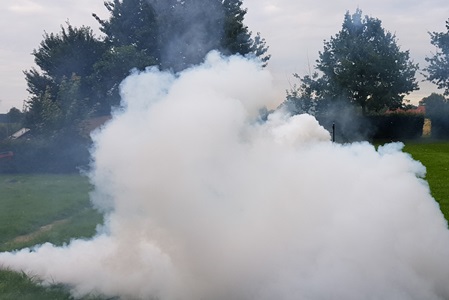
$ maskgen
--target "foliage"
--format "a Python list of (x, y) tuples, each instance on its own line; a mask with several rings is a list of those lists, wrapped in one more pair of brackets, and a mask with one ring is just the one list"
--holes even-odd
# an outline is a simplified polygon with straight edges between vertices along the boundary
[(138, 50), (136, 46), (130, 45), (126, 46), (121, 46), (110, 48), (94, 66), (94, 72), (89, 78), (92, 82), (93, 89), (92, 93), (94, 98), (102, 100), (95, 103), (95, 111), (97, 115), (106, 115), (110, 113), (111, 107), (118, 106), (120, 102), (119, 86), (122, 80), (126, 78), (130, 73), (131, 69), (143, 70), (148, 66), (155, 65), (156, 60), (152, 57), (145, 54), (144, 50)]
[(215, 48), (227, 55), (238, 54), (259, 57), (265, 66), (270, 57), (267, 53), (268, 48), (264, 39), (258, 34), (253, 38), (251, 33), (243, 23), (246, 10), (242, 8), (242, 0), (108, 0), (103, 3), (110, 14), (105, 20), (93, 14), (105, 36), (101, 39), (97, 39), (90, 28), (85, 26), (77, 28), (68, 24), (58, 33), (44, 34), (44, 39), (33, 53), (37, 67), (24, 72), (30, 95), (24, 124), (36, 134), (54, 135), (63, 134), (78, 135), (80, 121), (92, 115), (102, 115), (109, 114), (113, 106), (120, 105), (119, 84), (134, 69), (143, 70), (149, 66), (157, 66), (162, 69), (168, 69), (176, 72), (202, 62), (206, 54)]
[(154, 57), (159, 57), (158, 48), (159, 44), (158, 37), (159, 31), (155, 12), (153, 7), (148, 1), (142, 0), (126, 0), (124, 1), (114, 0), (112, 1), (105, 1), (104, 5), (111, 15), (108, 20), (102, 20), (94, 12), (93, 16), (100, 24), (100, 29), (105, 35), (105, 41), (108, 45), (113, 47), (128, 46), (133, 45), (138, 51), (142, 51), (147, 55)]
[(372, 139), (383, 139), (395, 141), (400, 140), (407, 140), (420, 138), (423, 134), (424, 116), (423, 114), (419, 114), (403, 112), (393, 112), (393, 113), (377, 115), (370, 115), (368, 118), (373, 128), (371, 136)]
[(36, 65), (40, 68), (40, 72), (34, 68), (25, 72), (30, 97), (26, 114), (25, 125), (37, 133), (53, 134), (61, 129), (74, 133), (79, 121), (85, 118), (91, 112), (96, 101), (91, 96), (92, 87), (87, 77), (94, 71), (94, 65), (102, 56), (106, 49), (103, 43), (95, 38), (90, 27), (76, 28), (67, 23), (67, 28), (61, 26), (61, 32), (57, 34), (52, 34), (45, 33), (44, 38), (38, 49), (33, 51)]
[(426, 77), (429, 81), (437, 85), (441, 89), (445, 89), (444, 95), (449, 95), (449, 19), (446, 23), (447, 32), (429, 32), (431, 40), (431, 44), (436, 47), (437, 51), (432, 57), (426, 57), (426, 61), (430, 64), (423, 70), (427, 72)]
[(223, 0), (222, 3), (225, 11), (224, 26), (224, 35), (222, 39), (220, 50), (225, 54), (232, 54), (251, 55), (259, 58), (266, 65), (271, 56), (267, 54), (268, 50), (265, 39), (261, 37), (260, 33), (257, 33), (253, 40), (251, 36), (252, 34), (243, 23), (247, 10), (242, 8), (242, 1), (238, 0)]
[(300, 79), (300, 84), (299, 86), (295, 84), (290, 90), (287, 90), (287, 96), (285, 102), (281, 105), (287, 107), (288, 111), (294, 114), (300, 114), (305, 113), (316, 116), (319, 110), (319, 104), (323, 104), (323, 101), (318, 101), (318, 96), (316, 84), (316, 80), (318, 77), (318, 73), (315, 73), (311, 76), (306, 76), (302, 78), (297, 74), (293, 74), (296, 78)]
[(102, 114), (109, 114), (111, 107), (119, 105), (120, 100), (119, 89), (119, 85), (122, 80), (128, 76), (131, 69), (135, 69), (144, 70), (147, 66), (157, 65), (160, 55), (160, 50), (159, 31), (156, 13), (152, 5), (147, 0), (126, 0), (124, 1), (114, 0), (112, 1), (105, 1), (104, 5), (110, 14), (109, 19), (105, 20), (101, 19), (97, 14), (93, 13), (93, 17), (100, 23), (100, 29), (105, 35), (104, 41), (107, 46), (107, 50), (101, 58), (97, 60), (94, 66), (94, 72), (91, 74), (90, 79), (94, 87), (93, 92), (97, 96), (95, 98), (104, 100), (97, 103), (96, 111)]
[(415, 76), (418, 66), (410, 61), (409, 51), (401, 51), (393, 34), (384, 30), (379, 19), (366, 16), (362, 19), (362, 11), (358, 9), (351, 15), (346, 12), (341, 31), (324, 44), (324, 50), (319, 53), (316, 69), (320, 72), (321, 76), (317, 73), (299, 78), (301, 82), (300, 88), (295, 90), (300, 95), (295, 97), (300, 101), (304, 98), (322, 102), (321, 109), (326, 110), (328, 105), (335, 101), (348, 103), (360, 108), (362, 113), (377, 112), (390, 108), (401, 107), (404, 95), (418, 88)]
[(71, 136), (76, 136), (79, 134), (81, 121), (89, 115), (90, 110), (87, 102), (87, 98), (79, 98), (81, 95), (80, 90), (81, 78), (74, 74), (71, 78), (63, 78), (57, 88), (56, 96), (52, 95), (48, 88), (41, 99), (42, 110), (40, 116), (41, 118), (39, 123), (36, 119), (33, 124), (37, 133), (46, 133), (50, 135), (63, 134), (67, 134)]
[(177, 72), (202, 62), (206, 54), (211, 50), (220, 48), (220, 42), (223, 36), (224, 28), (223, 20), (224, 16), (223, 8), (220, 0), (187, 0), (185, 1), (167, 1), (167, 4), (162, 4), (163, 1), (152, 1), (158, 13), (158, 20), (160, 31), (160, 50), (161, 48), (160, 65), (162, 69), (170, 69)]
[(426, 109), (426, 115), (431, 121), (431, 136), (434, 138), (449, 138), (449, 102), (443, 95), (432, 93), (431, 95), (421, 100), (421, 103), (425, 105)]
[(8, 122), (13, 123), (21, 123), (23, 119), (23, 114), (20, 110), (15, 107), (12, 107), (8, 112), (6, 115), (8, 120)]
[[(14, 107), (12, 107), (6, 114), (2, 116), (2, 119), (0, 123), (0, 141), (1, 141), (9, 137), (20, 129), (22, 128), (24, 115), (20, 110)], [(2, 151), (0, 147), (0, 152)]]
[(77, 172), (79, 169), (87, 166), (90, 158), (89, 153), (90, 141), (80, 136), (72, 136), (61, 134), (62, 135), (48, 136), (44, 135), (32, 136), (26, 139), (7, 140), (0, 143), (0, 151), (11, 151), (15, 154), (12, 159), (4, 160), (0, 160), (0, 173), (16, 174), (19, 173), (70, 173)]
[(233, 0), (187, 0), (183, 1), (171, 0), (122, 0), (104, 1), (105, 8), (111, 13), (109, 20), (102, 20), (97, 15), (93, 14), (101, 26), (101, 31), (105, 33), (107, 42), (113, 47), (130, 46), (136, 47), (136, 51), (154, 60), (153, 63), (164, 69), (179, 71), (201, 62), (209, 51), (217, 49), (227, 55), (237, 54), (258, 56), (265, 64), (270, 57), (266, 53), (268, 48), (264, 39), (258, 33), (253, 39), (249, 30), (243, 23), (246, 10), (241, 8), (243, 1)]
[(45, 33), (44, 38), (38, 49), (33, 51), (36, 65), (40, 68), (43, 74), (54, 80), (58, 83), (65, 77), (71, 77), (73, 73), (83, 77), (89, 75), (92, 71), (93, 65), (104, 52), (104, 46), (102, 42), (96, 39), (91, 29), (84, 26), (77, 28), (67, 24), (67, 28), (61, 26), (61, 32), (57, 34), (51, 33)]
[(426, 108), (426, 113), (427, 117), (432, 118), (438, 116), (443, 112), (441, 111), (447, 110), (446, 106), (448, 106), (449, 102), (443, 95), (435, 93), (433, 93), (429, 96), (424, 98), (420, 101), (420, 104), (425, 106)]

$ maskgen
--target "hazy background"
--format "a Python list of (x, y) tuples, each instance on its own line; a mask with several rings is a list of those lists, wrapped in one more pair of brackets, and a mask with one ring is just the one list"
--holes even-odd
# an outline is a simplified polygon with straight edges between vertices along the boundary
[[(323, 47), (323, 41), (328, 40), (340, 30), (346, 10), (353, 12), (358, 7), (366, 14), (380, 19), (385, 29), (396, 34), (401, 50), (410, 50), (412, 59), (423, 69), (426, 65), (424, 58), (431, 55), (435, 49), (430, 43), (428, 31), (446, 31), (445, 22), (449, 17), (449, 2), (441, 0), (417, 1), (413, 0), (379, 1), (359, 1), (345, 0), (336, 2), (332, 1), (278, 0), (244, 0), (244, 7), (248, 8), (245, 22), (253, 33), (260, 32), (270, 47), (269, 51), (272, 56), (268, 68), (274, 74), (277, 102), (282, 102), (285, 97), (285, 90), (296, 82), (291, 73), (307, 74), (312, 70), (319, 53)], [(42, 0), (24, 0), (0, 1), (0, 25), (3, 29), (0, 34), (0, 113), (5, 113), (12, 107), (23, 108), (23, 100), (27, 98), (26, 84), (22, 71), (31, 68), (33, 64), (32, 50), (39, 46), (44, 32), (59, 32), (61, 25), (68, 21), (74, 26), (89, 25), (99, 34), (97, 21), (90, 15), (93, 11), (103, 18), (109, 15), (103, 4), (103, 0), (62, 0), (58, 1)], [(426, 82), (420, 82), (421, 89), (406, 97), (415, 103), (432, 92), (438, 91), (434, 85)], [(418, 80), (424, 79), (420, 74)]]

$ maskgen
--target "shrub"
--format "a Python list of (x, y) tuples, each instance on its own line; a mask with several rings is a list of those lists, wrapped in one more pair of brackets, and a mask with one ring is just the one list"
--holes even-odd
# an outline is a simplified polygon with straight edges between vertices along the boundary
[(68, 173), (77, 171), (79, 167), (86, 166), (89, 162), (89, 143), (81, 138), (72, 138), (60, 136), (47, 138), (41, 137), (33, 137), (29, 139), (7, 140), (0, 144), (0, 151), (12, 151), (15, 155), (10, 159), (4, 159), (0, 160), (0, 173)]
[(423, 132), (424, 118), (424, 114), (404, 111), (392, 112), (380, 115), (375, 115), (367, 116), (374, 129), (371, 138), (376, 139), (387, 139), (392, 140), (409, 139), (413, 139), (421, 137)]
[(445, 139), (449, 138), (449, 116), (447, 117), (437, 117), (431, 118), (431, 137), (438, 139)]
[(443, 95), (432, 93), (429, 97), (423, 98), (422, 102), (426, 108), (426, 117), (431, 120), (431, 137), (438, 139), (444, 138), (449, 138), (449, 101)]

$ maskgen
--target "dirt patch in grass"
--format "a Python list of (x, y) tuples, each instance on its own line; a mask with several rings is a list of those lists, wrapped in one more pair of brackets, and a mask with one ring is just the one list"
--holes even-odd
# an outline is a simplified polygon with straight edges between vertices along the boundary
[(51, 223), (43, 226), (41, 227), (37, 230), (31, 233), (24, 235), (18, 236), (11, 241), (9, 242), (12, 244), (21, 243), (25, 243), (29, 242), (33, 240), (37, 237), (52, 230), (55, 226), (61, 225), (69, 222), (69, 218), (66, 219), (58, 220)]

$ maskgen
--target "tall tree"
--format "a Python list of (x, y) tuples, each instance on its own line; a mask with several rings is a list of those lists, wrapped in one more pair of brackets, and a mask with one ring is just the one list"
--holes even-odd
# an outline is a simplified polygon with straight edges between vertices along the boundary
[(110, 18), (107, 20), (102, 20), (93, 12), (94, 18), (99, 22), (101, 31), (105, 34), (105, 40), (111, 48), (126, 46), (134, 46), (136, 50), (154, 58), (159, 58), (159, 31), (155, 12), (152, 5), (146, 0), (125, 0), (123, 1), (116, 0), (112, 1), (104, 1), (105, 8), (110, 12)]
[(449, 102), (443, 95), (435, 93), (433, 93), (427, 97), (423, 98), (420, 102), (420, 104), (425, 106), (426, 110), (426, 116), (430, 118), (439, 117), (448, 118), (449, 116)]
[(112, 107), (119, 105), (120, 101), (119, 88), (120, 82), (129, 75), (131, 69), (143, 70), (148, 66), (156, 65), (156, 60), (151, 56), (146, 55), (144, 51), (139, 51), (134, 45), (130, 45), (126, 46), (111, 47), (94, 66), (94, 72), (89, 76), (89, 80), (93, 88), (91, 95), (94, 99), (101, 99), (101, 101), (97, 101), (94, 107), (96, 114), (103, 115), (110, 113)]
[(12, 107), (8, 112), (6, 115), (7, 117), (8, 122), (13, 123), (21, 123), (23, 118), (23, 114), (18, 108), (14, 107)]
[(306, 76), (301, 80), (313, 89), (316, 97), (323, 101), (345, 100), (359, 107), (363, 113), (380, 111), (387, 108), (396, 108), (401, 106), (405, 95), (418, 88), (415, 76), (418, 66), (410, 60), (409, 51), (401, 51), (397, 44), (395, 35), (383, 29), (380, 20), (368, 16), (362, 17), (362, 11), (358, 8), (354, 14), (346, 13), (342, 27), (339, 33), (324, 43), (324, 50), (320, 52), (316, 68), (323, 75), (319, 76)]
[(161, 67), (164, 69), (171, 69), (175, 71), (180, 71), (193, 65), (201, 63), (205, 56), (210, 50), (219, 48), (221, 39), (223, 35), (223, 11), (221, 0), (211, 0), (207, 1), (201, 0), (169, 1), (153, 0), (151, 2), (154, 6), (158, 14), (158, 21), (160, 29), (161, 57)]
[(424, 104), (426, 109), (426, 117), (431, 120), (431, 136), (435, 138), (442, 138), (446, 139), (449, 138), (449, 100), (440, 94), (432, 93), (431, 95), (421, 100), (421, 104)]
[[(28, 107), (26, 114), (26, 125), (32, 128), (43, 130), (50, 127), (44, 126), (46, 119), (45, 115), (50, 107), (58, 107), (58, 109), (64, 109), (73, 106), (63, 102), (68, 98), (59, 97), (60, 91), (64, 84), (68, 80), (76, 76), (77, 80), (76, 97), (79, 101), (88, 102), (83, 104), (88, 106), (93, 107), (98, 100), (91, 97), (92, 87), (88, 78), (93, 72), (95, 63), (102, 57), (106, 48), (103, 42), (95, 38), (94, 34), (90, 28), (84, 26), (76, 28), (67, 23), (67, 28), (61, 26), (61, 32), (57, 34), (44, 33), (44, 39), (40, 44), (39, 48), (33, 51), (35, 62), (39, 69), (34, 68), (24, 72), (26, 79), (30, 96), (29, 100), (27, 101)], [(66, 111), (61, 115), (66, 116)], [(76, 118), (71, 119), (73, 122)]]
[(91, 28), (84, 26), (77, 28), (67, 24), (67, 28), (61, 26), (61, 32), (57, 34), (51, 33), (45, 33), (44, 38), (38, 49), (33, 51), (34, 58), (36, 64), (40, 69), (43, 75), (47, 76), (59, 83), (64, 76), (69, 77), (74, 73), (79, 76), (84, 77), (92, 73), (94, 64), (101, 56), (105, 50), (104, 43), (95, 38)]
[(209, 51), (216, 49), (227, 55), (236, 54), (258, 56), (266, 63), (269, 57), (265, 40), (258, 34), (252, 39), (251, 33), (243, 23), (246, 10), (242, 8), (242, 1), (235, 0), (114, 0), (103, 3), (111, 14), (109, 20), (102, 20), (95, 13), (94, 16), (99, 22), (108, 42), (114, 47), (134, 45), (138, 51), (142, 51), (153, 58), (156, 64), (163, 69), (171, 69), (175, 71), (179, 71), (201, 62)]
[(431, 44), (436, 47), (437, 51), (432, 57), (426, 57), (426, 61), (430, 64), (423, 70), (428, 73), (426, 76), (427, 80), (437, 85), (439, 89), (444, 89), (444, 95), (449, 95), (449, 19), (446, 23), (447, 32), (435, 32), (429, 33), (431, 38)]
[(252, 33), (244, 23), (244, 18), (248, 10), (241, 8), (243, 4), (241, 0), (223, 0), (222, 3), (225, 12), (224, 27), (224, 35), (221, 44), (221, 50), (226, 54), (232, 54), (251, 55), (259, 58), (266, 64), (271, 56), (267, 54), (268, 48), (265, 39), (264, 40), (258, 32), (253, 39)]

